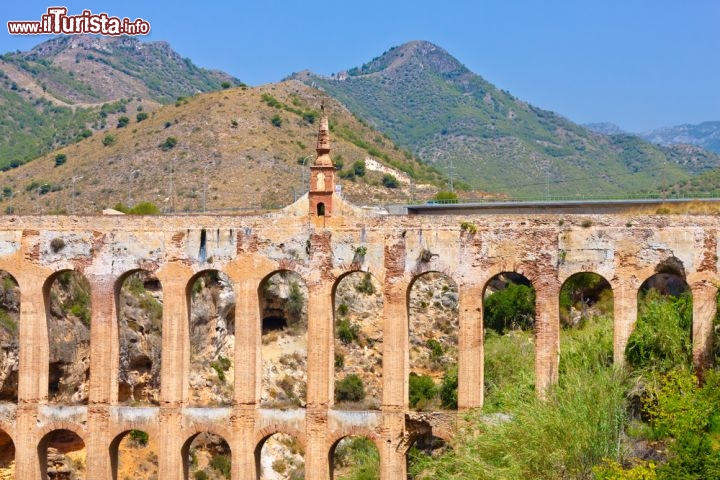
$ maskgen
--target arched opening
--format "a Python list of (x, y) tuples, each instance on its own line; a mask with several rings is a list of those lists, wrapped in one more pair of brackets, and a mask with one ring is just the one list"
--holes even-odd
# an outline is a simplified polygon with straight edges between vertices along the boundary
[(317, 215), (320, 216), (324, 216), (325, 214), (325, 207), (324, 203), (321, 202), (317, 204)]
[(262, 322), (261, 329), (262, 333), (261, 342), (262, 374), (260, 405), (265, 408), (302, 407), (306, 402), (307, 376), (307, 308), (308, 291), (301, 277), (296, 273), (286, 270), (282, 270), (271, 274), (262, 281), (258, 291)]
[(562, 285), (559, 297), (560, 323), (562, 328), (560, 334), (561, 353), (560, 360), (560, 371), (561, 375), (570, 370), (590, 370), (598, 368), (609, 367), (613, 362), (613, 293), (609, 282), (600, 275), (590, 272), (580, 272), (570, 276)]
[(153, 273), (141, 269), (129, 274), (123, 279), (117, 294), (119, 343), (118, 402), (133, 405), (159, 405), (162, 340), (163, 294), (161, 283)]
[(189, 403), (193, 406), (227, 406), (232, 404), (234, 387), (235, 312), (235, 295), (232, 283), (227, 275), (217, 270), (208, 270), (196, 275), (188, 284), (189, 306), (190, 359), (189, 386)]
[(38, 457), (40, 461), (41, 480), (77, 480), (86, 478), (86, 450), (84, 441), (74, 432), (64, 429), (59, 429), (46, 434), (41, 440), (38, 446)]
[(158, 478), (158, 459), (157, 446), (147, 433), (141, 430), (131, 430), (118, 435), (110, 445), (110, 455), (113, 480), (123, 480), (131, 478), (135, 480), (154, 480)]
[(409, 380), (409, 408), (419, 410), (457, 409), (457, 380), (459, 315), (458, 310), (458, 289), (456, 283), (447, 275), (437, 272), (429, 272), (416, 277), (410, 285), (408, 293), (410, 375)]
[(629, 365), (636, 369), (651, 368), (655, 371), (664, 372), (681, 365), (690, 366), (692, 362), (692, 293), (686, 281), (682, 263), (677, 259), (672, 257), (656, 266), (656, 273), (644, 281), (638, 291), (638, 312), (636, 325), (628, 340), (625, 354)]
[(425, 474), (427, 466), (434, 460), (448, 452), (451, 448), (444, 440), (429, 433), (426, 433), (418, 436), (407, 451), (406, 456), (408, 480), (422, 479), (427, 478)]
[(503, 404), (504, 395), (517, 398), (524, 395), (534, 395), (535, 340), (534, 336), (535, 314), (535, 290), (530, 281), (524, 276), (515, 272), (502, 272), (491, 278), (486, 285), (483, 293), (484, 369), (485, 406), (489, 408)]
[(55, 274), (46, 281), (45, 289), (46, 313), (49, 347), (48, 402), (67, 405), (78, 404), (87, 404), (90, 368), (91, 291), (89, 283), (83, 275), (76, 271), (67, 270)]
[(380, 455), (376, 446), (373, 441), (366, 437), (353, 435), (344, 437), (334, 444), (329, 453), (330, 480), (339, 480), (380, 479)]
[(186, 441), (182, 448), (184, 480), (196, 480), (200, 479), (213, 480), (229, 479), (231, 475), (231, 467), (232, 457), (230, 448), (224, 437), (208, 432), (202, 432), (193, 436)]
[(15, 479), (15, 448), (14, 443), (9, 435), (0, 429), (0, 479)]
[(290, 435), (282, 433), (276, 433), (262, 440), (257, 446), (255, 450), (256, 476), (257, 480), (300, 480), (305, 479), (304, 456), (305, 453), (301, 443), (297, 439)]
[(376, 279), (368, 272), (352, 272), (342, 277), (336, 284), (333, 290), (334, 320), (334, 340), (335, 402), (338, 408), (363, 409), (378, 409), (382, 401), (383, 300), (381, 288)]
[(18, 382), (19, 350), (20, 290), (18, 284), (14, 277), (8, 273), (0, 270), (0, 402), (17, 402)]

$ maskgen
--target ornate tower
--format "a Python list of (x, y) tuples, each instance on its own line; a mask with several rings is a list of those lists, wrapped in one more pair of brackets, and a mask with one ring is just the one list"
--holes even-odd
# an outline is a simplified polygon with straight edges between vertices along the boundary
[(330, 142), (328, 120), (324, 112), (324, 106), (321, 106), (321, 114), (320, 125), (316, 150), (317, 152), (317, 157), (311, 167), (309, 199), (309, 212), (311, 216), (332, 216), (333, 210), (333, 195), (335, 188), (335, 168), (329, 154), (330, 152)]

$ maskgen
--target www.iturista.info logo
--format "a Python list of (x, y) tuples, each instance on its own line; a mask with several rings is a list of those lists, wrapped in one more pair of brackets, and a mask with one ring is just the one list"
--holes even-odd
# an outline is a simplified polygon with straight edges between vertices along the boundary
[(95, 34), (115, 36), (122, 35), (147, 35), (150, 31), (150, 24), (141, 18), (132, 21), (127, 18), (112, 17), (105, 13), (94, 14), (89, 10), (85, 10), (79, 15), (67, 15), (67, 7), (51, 7), (47, 9), (47, 13), (42, 15), (40, 21), (7, 21), (8, 33), (15, 35), (60, 34)]

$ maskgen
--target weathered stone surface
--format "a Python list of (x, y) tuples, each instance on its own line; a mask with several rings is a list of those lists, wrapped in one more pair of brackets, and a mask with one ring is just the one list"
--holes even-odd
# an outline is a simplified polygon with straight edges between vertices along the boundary
[[(0, 429), (14, 442), (16, 478), (41, 478), (38, 445), (51, 431), (74, 431), (87, 447), (87, 479), (110, 480), (117, 438), (138, 427), (158, 441), (158, 478), (184, 479), (182, 450), (202, 431), (224, 438), (232, 453), (232, 479), (244, 480), (256, 477), (256, 448), (275, 432), (292, 435), (303, 449), (307, 478), (329, 479), (328, 453), (344, 435), (365, 435), (381, 450), (383, 480), (405, 478), (404, 454), (410, 438), (422, 432), (445, 438), (452, 434), (455, 414), (431, 412), (416, 415), (407, 409), (407, 379), (410, 372), (409, 304), (421, 302), (407, 294), (417, 276), (430, 271), (445, 274), (456, 287), (432, 292), (431, 303), (457, 316), (457, 346), (460, 409), (482, 406), (482, 291), (492, 277), (503, 272), (520, 272), (532, 282), (537, 291), (536, 384), (539, 392), (557, 379), (560, 350), (558, 296), (563, 281), (580, 270), (600, 273), (611, 285), (615, 300), (615, 360), (620, 361), (636, 318), (637, 290), (645, 280), (677, 258), (694, 295), (693, 341), (696, 363), (707, 361), (718, 285), (718, 218), (710, 216), (570, 215), (383, 217), (340, 215), (338, 202), (332, 217), (319, 219), (301, 215), (157, 217), (0, 217), (0, 269), (12, 275), (19, 284), (19, 358), (5, 354), (4, 372), (18, 368), (17, 407), (0, 409)], [(368, 336), (382, 336), (382, 396), (377, 413), (333, 411), (335, 333), (333, 296), (337, 280), (353, 270), (369, 271), (378, 284), (381, 321)], [(282, 310), (281, 301), (261, 302), (262, 281), (281, 269), (294, 272), (307, 288), (307, 363), (297, 365), (307, 376), (307, 404), (305, 408), (260, 410), (263, 378), (262, 323), (268, 308)], [(207, 350), (232, 355), (235, 381), (228, 408), (191, 408), (191, 342), (218, 331)], [(162, 300), (160, 358), (122, 344), (147, 342), (139, 332), (152, 323), (135, 310), (136, 342), (118, 323), (118, 313), (125, 304), (132, 311), (139, 306), (121, 291), (121, 280), (138, 268), (153, 273), (162, 288), (153, 297)], [(87, 277), (92, 295), (91, 335), (78, 334), (78, 324), (51, 324), (58, 311), (44, 285), (62, 269), (72, 269)], [(157, 407), (120, 406), (119, 384), (129, 382), (119, 365), (136, 362), (144, 353), (157, 369), (162, 386), (152, 394)], [(78, 399), (58, 397), (54, 406), (47, 406), (50, 364), (60, 359), (76, 366), (88, 406), (70, 406)], [(228, 276), (232, 290), (207, 294), (199, 329), (191, 326), (189, 297), (196, 274), (214, 268)], [(51, 345), (86, 344), (80, 354), (51, 353)], [(478, 231), (461, 230), (461, 222), (472, 222)], [(234, 346), (228, 340), (233, 323), (235, 334)], [(213, 372), (199, 368), (199, 379)], [(275, 299), (286, 296), (278, 285)], [(367, 250), (358, 258), (356, 248), (362, 246)]]

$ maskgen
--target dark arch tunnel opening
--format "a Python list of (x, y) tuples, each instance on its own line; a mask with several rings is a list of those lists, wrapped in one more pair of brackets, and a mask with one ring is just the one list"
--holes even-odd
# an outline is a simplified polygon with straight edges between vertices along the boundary
[(266, 334), (275, 331), (280, 331), (286, 329), (288, 325), (287, 319), (281, 316), (267, 316), (262, 321), (262, 334)]

